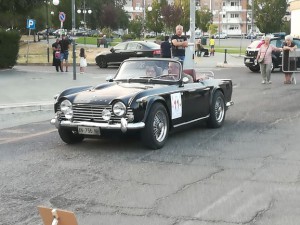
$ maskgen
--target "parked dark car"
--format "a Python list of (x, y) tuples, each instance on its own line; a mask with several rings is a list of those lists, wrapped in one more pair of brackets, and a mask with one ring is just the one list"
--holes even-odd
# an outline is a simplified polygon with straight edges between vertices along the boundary
[[(41, 36), (44, 40), (45, 39), (47, 38), (47, 29), (44, 29), (44, 30), (37, 32), (37, 35)], [(55, 35), (53, 33), (55, 30), (51, 28), (48, 28), (48, 35), (50, 36), (51, 35)]]
[[(81, 142), (85, 138), (91, 138), (124, 133), (134, 131), (141, 135), (142, 143), (152, 149), (158, 149), (163, 147), (171, 130), (204, 120), (207, 121), (208, 127), (219, 128), (224, 124), (226, 110), (233, 104), (232, 99), (232, 81), (228, 79), (215, 79), (212, 72), (204, 72), (196, 74), (194, 69), (184, 71), (192, 75), (192, 80), (182, 74), (182, 67), (179, 61), (172, 59), (131, 58), (124, 61), (115, 76), (108, 79), (106, 83), (94, 86), (73, 87), (63, 91), (56, 97), (54, 106), (55, 116), (50, 123), (55, 125), (61, 138), (65, 143), (70, 144)], [(171, 72), (171, 68), (177, 68), (177, 72)]]
[(98, 54), (95, 59), (97, 65), (101, 68), (106, 68), (110, 65), (119, 65), (126, 59), (133, 57), (160, 57), (160, 45), (157, 44), (153, 42), (141, 41), (130, 41), (126, 42), (123, 42), (118, 44), (110, 49), (110, 51), (105, 51)]
[[(261, 41), (263, 40), (255, 40), (247, 47), (244, 59), (244, 63), (251, 71), (255, 72), (259, 72), (260, 70), (259, 64), (255, 62), (256, 57), (258, 53), (260, 47), (263, 42)], [(272, 71), (274, 71), (274, 69), (278, 68), (282, 71), (282, 52), (273, 51), (272, 56)], [(284, 38), (279, 37), (275, 37), (270, 39), (270, 44), (271, 44), (279, 48), (282, 47), (283, 41), (284, 43)], [(293, 41), (297, 44), (296, 45), (300, 47), (300, 39), (295, 37)]]

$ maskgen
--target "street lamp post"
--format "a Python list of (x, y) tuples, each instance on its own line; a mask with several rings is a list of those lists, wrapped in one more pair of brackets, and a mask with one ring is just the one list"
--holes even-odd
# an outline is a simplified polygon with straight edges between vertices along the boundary
[[(92, 12), (92, 10), (91, 9), (87, 9), (86, 7), (86, 3), (85, 0), (83, 2), (83, 6), (82, 8), (77, 10), (77, 12), (78, 14), (83, 13), (84, 18), (83, 23), (84, 23), (84, 27), (85, 33), (87, 28), (86, 23), (86, 13), (91, 14)], [(86, 46), (86, 34), (84, 34), (84, 43)]]
[[(143, 0), (143, 30), (144, 34), (143, 35), (145, 41), (146, 38), (146, 0)], [(152, 11), (152, 7), (149, 5), (147, 9), (148, 11)]]
[[(47, 47), (47, 60), (49, 64), (50, 59), (49, 44), (49, 20), (48, 13), (49, 15), (48, 5), (50, 4), (49, 0), (47, 0), (45, 1), (46, 5), (46, 31)], [(53, 5), (57, 5), (59, 4), (59, 0), (53, 0)], [(51, 13), (52, 15), (52, 12)]]

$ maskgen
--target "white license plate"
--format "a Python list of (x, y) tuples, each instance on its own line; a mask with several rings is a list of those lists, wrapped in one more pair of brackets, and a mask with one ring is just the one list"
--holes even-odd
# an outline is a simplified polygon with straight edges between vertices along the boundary
[(92, 135), (100, 135), (100, 128), (96, 127), (91, 127), (79, 126), (78, 128), (78, 132), (79, 134)]
[(245, 59), (245, 62), (250, 62), (250, 59)]

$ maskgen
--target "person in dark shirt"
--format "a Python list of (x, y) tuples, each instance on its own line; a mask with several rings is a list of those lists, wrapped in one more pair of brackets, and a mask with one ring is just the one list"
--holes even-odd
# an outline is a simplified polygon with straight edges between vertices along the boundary
[(188, 44), (186, 36), (182, 35), (183, 31), (183, 26), (179, 25), (177, 25), (176, 28), (176, 34), (172, 36), (171, 40), (172, 46), (172, 57), (180, 58), (179, 59), (183, 66), (183, 64), (185, 57), (185, 48), (188, 47)]
[(65, 60), (65, 68), (66, 68), (65, 72), (68, 72), (68, 61), (69, 51), (70, 41), (69, 41), (67, 36), (64, 33), (62, 36), (62, 41), (61, 39), (59, 43), (61, 47), (61, 68), (63, 68), (63, 64)]
[(61, 48), (59, 42), (61, 40), (57, 39), (55, 40), (57, 41), (52, 44), (53, 54), (53, 61), (52, 65), (56, 67), (56, 71), (59, 72), (59, 67), (62, 73), (62, 71), (60, 56)]
[(164, 40), (161, 44), (160, 46), (161, 50), (161, 57), (164, 58), (171, 58), (171, 45), (169, 41), (169, 36), (165, 36)]

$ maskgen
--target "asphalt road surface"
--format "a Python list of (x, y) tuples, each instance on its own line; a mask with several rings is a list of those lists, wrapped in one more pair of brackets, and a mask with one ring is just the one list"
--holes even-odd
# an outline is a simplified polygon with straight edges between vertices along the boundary
[(0, 220), (2, 225), (43, 224), (37, 209), (38, 205), (74, 211), (79, 225), (235, 225), (239, 224), (272, 225), (298, 225), (300, 220), (299, 208), (300, 196), (300, 156), (299, 152), (300, 112), (299, 107), (300, 85), (283, 85), (283, 73), (277, 72), (272, 74), (273, 85), (262, 85), (260, 75), (249, 71), (245, 68), (219, 69), (214, 70), (217, 78), (232, 78), (234, 85), (233, 98), (235, 105), (227, 111), (225, 125), (219, 129), (207, 129), (204, 123), (171, 134), (164, 149), (151, 151), (145, 149), (137, 136), (121, 137), (113, 137), (109, 139), (86, 139), (83, 143), (75, 145), (67, 145), (62, 142), (53, 126), (49, 125), (48, 120), (0, 130), (0, 177), (1, 183)]

